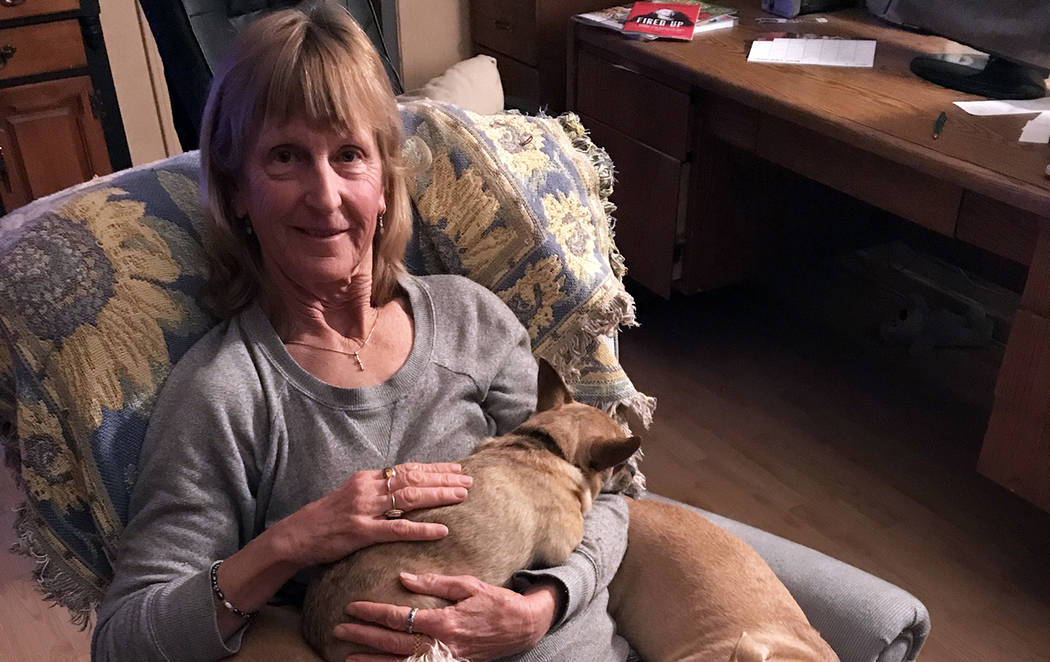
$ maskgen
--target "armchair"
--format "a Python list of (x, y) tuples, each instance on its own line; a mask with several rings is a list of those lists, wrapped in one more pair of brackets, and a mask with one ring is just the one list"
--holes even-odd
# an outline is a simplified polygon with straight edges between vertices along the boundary
[[(21, 551), (38, 559), (35, 576), (47, 598), (70, 609), (75, 622), (86, 626), (109, 581), (142, 439), (157, 390), (176, 361), (216, 321), (197, 297), (204, 279), (203, 242), (204, 213), (197, 197), (198, 154), (189, 153), (89, 182), (34, 202), (0, 219), (0, 427), (6, 458), (27, 498), (16, 523)], [(414, 272), (460, 272), (493, 289), (511, 306), (530, 332), (535, 350), (568, 375), (578, 399), (614, 412), (635, 427), (648, 425), (655, 402), (635, 390), (616, 359), (615, 331), (633, 323), (633, 301), (622, 287), (623, 265), (611, 238), (612, 167), (603, 151), (593, 145), (575, 117), (478, 116), (449, 105), (415, 101), (401, 106), (416, 226), (407, 261)], [(900, 588), (815, 551), (710, 513), (701, 513), (750, 543), (769, 563), (844, 662), (898, 662), (914, 660), (929, 630), (929, 617), (922, 603)], [(645, 484), (636, 465), (618, 487), (641, 494)]]
[[(296, 4), (302, 0), (140, 0), (139, 4), (149, 24), (162, 59), (167, 65), (164, 69), (175, 126), (183, 149), (192, 150), (198, 146), (201, 118), (214, 70), (234, 35), (245, 24), (260, 13)], [(363, 28), (380, 53), (387, 53), (387, 46), (396, 53), (396, 30), (383, 28), (377, 0), (340, 0)], [(401, 91), (396, 66), (385, 58), (388, 75), (396, 90)]]

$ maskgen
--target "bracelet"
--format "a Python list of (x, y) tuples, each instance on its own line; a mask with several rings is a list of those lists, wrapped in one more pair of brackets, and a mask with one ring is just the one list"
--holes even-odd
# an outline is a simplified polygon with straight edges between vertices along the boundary
[(250, 619), (256, 612), (247, 612), (240, 609), (235, 606), (229, 601), (226, 598), (218, 583), (218, 568), (224, 562), (221, 559), (216, 561), (211, 565), (210, 572), (210, 579), (212, 591), (219, 601), (225, 608), (243, 619)]

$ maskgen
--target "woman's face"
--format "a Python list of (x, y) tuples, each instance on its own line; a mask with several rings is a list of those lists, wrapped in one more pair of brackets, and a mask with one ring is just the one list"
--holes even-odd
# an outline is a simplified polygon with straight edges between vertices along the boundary
[(260, 244), (267, 280), (278, 279), (319, 298), (327, 298), (343, 291), (353, 279), (371, 285), (372, 244), (378, 214), (385, 211), (381, 159), (374, 139), (368, 131), (355, 136), (336, 129), (318, 130), (301, 120), (291, 120), (283, 124), (264, 122), (249, 153), (233, 200), (235, 213), (248, 216)]

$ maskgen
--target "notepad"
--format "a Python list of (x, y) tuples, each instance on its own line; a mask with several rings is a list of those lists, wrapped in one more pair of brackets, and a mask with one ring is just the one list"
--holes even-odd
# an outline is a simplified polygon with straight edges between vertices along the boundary
[(756, 62), (822, 65), (828, 66), (873, 67), (876, 41), (871, 40), (802, 38), (777, 38), (770, 40), (754, 40), (747, 61)]

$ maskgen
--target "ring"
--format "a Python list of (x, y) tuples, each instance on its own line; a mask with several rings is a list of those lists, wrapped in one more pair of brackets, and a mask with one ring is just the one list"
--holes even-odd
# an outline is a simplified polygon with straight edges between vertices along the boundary
[(414, 634), (414, 621), (419, 608), (412, 608), (409, 613), (407, 619), (407, 625), (406, 632), (409, 634)]
[(388, 480), (396, 476), (396, 470), (392, 467), (387, 467), (382, 470), (384, 477)]
[(391, 483), (391, 478), (387, 478), (386, 481), (386, 489), (388, 494), (392, 494)]
[(387, 519), (397, 519), (403, 516), (405, 511), (396, 507), (396, 501), (393, 493), (390, 494), (391, 502), (391, 508), (384, 512), (384, 517)]

